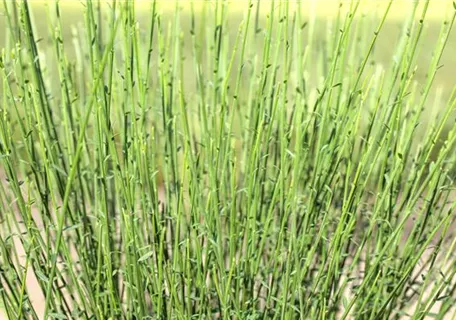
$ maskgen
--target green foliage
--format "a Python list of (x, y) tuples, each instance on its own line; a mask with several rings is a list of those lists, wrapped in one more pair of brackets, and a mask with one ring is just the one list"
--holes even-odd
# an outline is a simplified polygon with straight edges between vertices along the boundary
[[(244, 16), (239, 25), (230, 21), (229, 2), (206, 2), (183, 13), (178, 2), (172, 18), (161, 13), (160, 2), (150, 2), (148, 23), (138, 23), (133, 1), (113, 1), (106, 7), (89, 0), (84, 2), (84, 21), (67, 40), (58, 2), (47, 3), (48, 32), (39, 39), (28, 2), (4, 2), (6, 36), (1, 58), (0, 163), (2, 183), (0, 187), (0, 291), (6, 316), (10, 319), (395, 319), (421, 319), (432, 313), (437, 320), (454, 311), (456, 261), (454, 251), (456, 128), (445, 130), (456, 109), (456, 89), (443, 106), (429, 101), (434, 94), (433, 83), (456, 16), (454, 9), (443, 21), (424, 82), (414, 82), (429, 1), (413, 2), (394, 53), (387, 65), (378, 64), (372, 56), (393, 2), (377, 17), (359, 14), (359, 1), (342, 2), (338, 16), (328, 24), (324, 40), (315, 30), (326, 22), (304, 14), (305, 2), (271, 2), (266, 19), (258, 19), (258, 2), (246, 1)], [(26, 279), (34, 275), (38, 284), (33, 291)], [(433, 115), (424, 119), (424, 111), (430, 108)], [(45, 298), (37, 302), (36, 290)]]

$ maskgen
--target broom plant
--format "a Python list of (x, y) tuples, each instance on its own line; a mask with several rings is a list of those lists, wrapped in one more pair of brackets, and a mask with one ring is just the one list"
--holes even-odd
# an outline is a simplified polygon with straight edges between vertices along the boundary
[[(224, 1), (176, 3), (171, 15), (163, 8), (166, 2), (148, 1), (140, 10), (147, 10), (147, 20), (138, 18), (138, 8), (133, 1), (83, 1), (80, 22), (70, 30), (62, 16), (62, 1), (46, 2), (46, 15), (34, 15), (29, 1), (3, 1), (4, 41), (1, 53), (0, 166), (0, 294), (4, 316), (8, 319), (449, 319), (455, 316), (456, 295), (455, 218), (456, 129), (455, 124), (456, 88), (443, 100), (433, 84), (456, 18), (456, 5), (450, 3), (432, 48), (423, 43), (430, 1), (412, 1), (398, 39), (389, 40), (395, 51), (386, 64), (378, 62), (374, 56), (395, 3), (389, 0), (375, 15), (362, 13), (362, 1), (340, 2), (337, 16), (326, 20), (314, 13), (310, 2), (260, 2), (250, 1), (235, 3), (244, 9), (241, 19), (236, 20), (231, 12), (234, 3)], [(421, 50), (432, 50), (432, 57), (427, 66), (418, 58)], [(417, 70), (426, 70), (426, 78), (417, 81)], [(46, 28), (37, 29), (37, 19), (45, 20)]]

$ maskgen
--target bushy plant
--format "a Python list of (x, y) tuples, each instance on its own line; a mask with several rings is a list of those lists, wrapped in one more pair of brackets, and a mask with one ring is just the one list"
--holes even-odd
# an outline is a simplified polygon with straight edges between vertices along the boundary
[[(328, 23), (310, 12), (307, 2), (260, 2), (269, 7), (263, 16), (259, 2), (249, 1), (234, 4), (223, 1), (176, 4), (171, 17), (162, 8), (164, 2), (147, 2), (147, 21), (137, 19), (138, 9), (133, 1), (111, 1), (108, 5), (86, 0), (80, 24), (68, 35), (59, 2), (47, 2), (46, 17), (33, 15), (28, 1), (4, 2), (5, 40), (1, 55), (0, 166), (0, 280), (4, 314), (9, 319), (418, 319), (432, 317), (439, 320), (454, 313), (456, 260), (454, 254), (456, 127), (452, 126), (456, 101), (454, 89), (443, 104), (432, 86), (456, 16), (456, 7), (450, 5), (433, 48), (422, 47), (429, 1), (414, 1), (403, 21), (399, 39), (390, 39), (396, 53), (382, 64), (373, 55), (389, 14), (394, 10), (393, 0), (383, 5), (376, 15), (361, 15), (359, 1), (341, 2), (337, 16)], [(424, 80), (416, 81), (419, 50), (433, 50)], [(237, 22), (229, 12), (233, 5), (244, 7), (242, 19)], [(47, 33), (36, 28), (37, 19), (46, 20)], [(29, 287), (30, 278), (37, 281), (37, 289)]]

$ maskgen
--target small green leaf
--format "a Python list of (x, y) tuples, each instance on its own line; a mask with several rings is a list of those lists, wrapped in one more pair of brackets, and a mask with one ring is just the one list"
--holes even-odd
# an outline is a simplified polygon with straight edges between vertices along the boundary
[(153, 251), (149, 251), (138, 259), (138, 262), (141, 262), (146, 260), (152, 256), (153, 255)]
[(60, 319), (65, 320), (69, 319), (63, 314), (59, 313), (50, 313), (49, 316), (50, 318), (55, 319)]
[(38, 270), (35, 273), (38, 278), (44, 282), (48, 282), (49, 280), (49, 279), (45, 274)]

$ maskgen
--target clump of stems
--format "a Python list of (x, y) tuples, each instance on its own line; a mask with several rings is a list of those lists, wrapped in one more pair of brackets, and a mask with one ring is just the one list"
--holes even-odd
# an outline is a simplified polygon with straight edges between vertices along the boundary
[[(306, 2), (268, 2), (264, 17), (257, 1), (247, 1), (239, 22), (230, 14), (230, 3), (223, 1), (189, 3), (185, 11), (177, 1), (171, 15), (162, 10), (163, 2), (147, 2), (147, 19), (141, 19), (133, 1), (83, 2), (82, 21), (68, 33), (58, 0), (46, 4), (45, 30), (37, 28), (29, 1), (4, 1), (5, 39), (0, 59), (1, 86), (0, 131), (0, 289), (3, 313), (10, 319), (422, 319), (431, 315), (438, 320), (455, 311), (456, 268), (454, 227), (455, 211), (456, 127), (447, 129), (456, 107), (455, 89), (444, 103), (432, 102), (434, 80), (456, 16), (456, 6), (448, 10), (435, 44), (429, 66), (418, 64), (429, 1), (412, 2), (393, 56), (387, 64), (377, 63), (374, 52), (394, 2), (390, 0), (376, 16), (360, 15), (360, 1), (341, 2), (337, 16), (328, 23), (308, 12)], [(424, 81), (416, 82), (416, 68), (428, 68)], [(38, 282), (33, 291), (26, 283), (31, 276)], [(433, 117), (423, 117), (425, 110), (432, 110)]]

